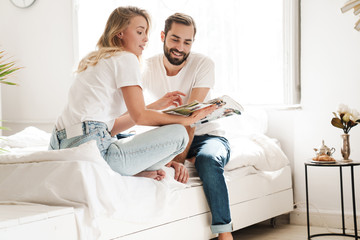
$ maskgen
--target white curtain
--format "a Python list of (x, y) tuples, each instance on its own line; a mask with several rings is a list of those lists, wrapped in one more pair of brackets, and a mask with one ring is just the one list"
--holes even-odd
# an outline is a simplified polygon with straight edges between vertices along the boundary
[(286, 79), (284, 79), (284, 53), (283, 0), (190, 0), (83, 0), (79, 0), (78, 15), (79, 45), (79, 54), (80, 58), (90, 51), (94, 50), (96, 43), (104, 28), (106, 21), (112, 10), (119, 6), (136, 6), (147, 10), (152, 17), (152, 24), (151, 33), (147, 49), (144, 52), (144, 58), (162, 52), (162, 43), (160, 39), (160, 33), (163, 29), (165, 19), (170, 15), (176, 12), (182, 12), (192, 16), (197, 24), (197, 32), (192, 50), (209, 56), (215, 62), (216, 70), (216, 94), (227, 94), (235, 98), (242, 104), (284, 104), (284, 86)]

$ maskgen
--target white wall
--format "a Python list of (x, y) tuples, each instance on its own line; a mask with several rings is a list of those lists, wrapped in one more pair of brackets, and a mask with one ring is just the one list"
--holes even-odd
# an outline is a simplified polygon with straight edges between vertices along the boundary
[[(346, 0), (302, 0), (301, 62), (302, 110), (269, 110), (269, 135), (279, 139), (292, 164), (295, 200), (298, 207), (292, 217), (294, 223), (303, 221), (305, 195), (304, 178), (304, 162), (314, 156), (313, 148), (318, 147), (324, 138), (326, 145), (337, 148), (335, 157), (340, 158), (341, 138), (341, 130), (331, 126), (332, 112), (336, 110), (339, 103), (348, 104), (360, 111), (360, 60), (360, 32), (356, 32), (352, 27), (357, 19), (352, 13), (341, 14), (340, 9)], [(74, 62), (72, 19), (72, 0), (60, 1), (45, 1), (37, 0), (30, 9), (17, 9), (8, 1), (0, 1), (0, 46), (16, 59), (19, 65), (26, 67), (18, 72), (16, 80), (22, 85), (18, 87), (2, 86), (2, 118), (11, 120), (6, 124), (14, 129), (11, 134), (28, 125), (34, 125), (50, 131), (53, 123), (62, 108), (71, 80)], [(321, 213), (335, 213), (338, 217), (340, 206), (338, 172), (333, 169), (314, 169), (309, 170), (311, 202)], [(351, 158), (360, 160), (360, 127), (356, 127), (351, 130)], [(356, 169), (357, 187), (357, 198), (360, 199), (360, 169)], [(346, 198), (350, 199), (349, 180), (345, 180)], [(350, 202), (345, 200), (347, 213), (351, 210)], [(344, 176), (348, 177), (347, 170)]]
[(21, 85), (17, 87), (11, 86), (2, 86), (2, 118), (8, 121), (2, 124), (13, 129), (13, 131), (3, 131), (3, 135), (9, 135), (23, 129), (25, 126), (32, 125), (40, 127), (50, 131), (57, 116), (62, 108), (71, 80), (74, 61), (72, 21), (72, 0), (60, 1), (44, 1), (38, 0), (30, 8), (24, 9), (17, 8), (8, 0), (2, 0), (0, 3), (0, 30), (1, 34), (0, 43), (0, 48), (6, 51), (18, 65), (24, 68), (17, 72), (13, 80)]
[[(314, 156), (313, 148), (321, 146), (321, 140), (324, 139), (327, 146), (336, 148), (335, 157), (341, 160), (341, 138), (342, 130), (334, 127), (330, 123), (332, 116), (332, 112), (336, 112), (339, 103), (345, 103), (360, 111), (360, 63), (359, 59), (360, 53), (360, 32), (353, 30), (354, 24), (358, 18), (350, 12), (342, 14), (340, 10), (346, 0), (301, 0), (301, 56), (302, 110), (284, 111), (269, 110), (270, 125), (269, 130), (269, 135), (279, 138), (286, 153), (292, 161), (295, 192), (296, 211), (291, 216), (291, 222), (296, 223), (305, 223), (305, 191), (304, 162)], [(324, 224), (324, 218), (329, 226), (340, 226), (341, 221), (339, 221), (340, 207), (339, 170), (330, 168), (310, 168), (308, 172), (309, 176), (311, 210), (315, 212), (320, 211), (322, 218), (312, 217), (312, 223)], [(360, 160), (360, 127), (358, 126), (350, 130), (351, 153), (350, 157), (355, 160)], [(345, 208), (347, 215), (352, 213), (349, 173), (348, 168), (344, 173), (345, 197)], [(356, 190), (357, 202), (360, 198), (360, 166), (355, 171), (357, 185)], [(348, 218), (347, 224), (352, 224), (352, 219)]]

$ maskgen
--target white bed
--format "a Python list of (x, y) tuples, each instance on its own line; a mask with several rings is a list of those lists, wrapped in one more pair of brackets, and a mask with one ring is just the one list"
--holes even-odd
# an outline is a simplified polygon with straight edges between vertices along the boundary
[[(211, 217), (200, 181), (191, 163), (185, 162), (192, 176), (187, 184), (182, 184), (173, 180), (173, 169), (165, 168), (167, 175), (163, 181), (159, 182), (150, 179), (133, 177), (125, 177), (113, 172), (100, 155), (93, 141), (75, 148), (56, 151), (45, 151), (50, 134), (30, 126), (18, 134), (7, 137), (0, 143), (0, 147), (7, 149), (8, 153), (0, 155), (0, 204), (32, 203), (53, 206), (65, 206), (74, 208), (79, 239), (189, 239), (200, 240), (215, 237), (210, 231)], [(234, 230), (235, 230), (293, 211), (293, 198), (291, 176), (291, 170), (286, 157), (275, 140), (269, 138), (262, 133), (266, 130), (250, 116), (244, 115), (241, 121), (234, 118), (238, 131), (233, 131), (228, 136), (233, 148), (232, 156), (225, 173), (229, 190), (231, 210)], [(243, 122), (249, 120), (253, 126)], [(245, 131), (241, 124), (246, 125)]]

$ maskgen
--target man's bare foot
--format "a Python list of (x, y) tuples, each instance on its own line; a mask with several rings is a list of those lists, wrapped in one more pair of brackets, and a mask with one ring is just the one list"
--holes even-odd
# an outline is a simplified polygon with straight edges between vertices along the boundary
[(134, 175), (134, 176), (139, 177), (143, 177), (150, 178), (155, 180), (160, 181), (164, 178), (166, 174), (164, 170), (160, 169), (161, 170), (149, 171), (143, 171), (139, 173)]
[(233, 236), (232, 236), (231, 232), (227, 232), (223, 233), (219, 233), (218, 238), (218, 240), (233, 240)]

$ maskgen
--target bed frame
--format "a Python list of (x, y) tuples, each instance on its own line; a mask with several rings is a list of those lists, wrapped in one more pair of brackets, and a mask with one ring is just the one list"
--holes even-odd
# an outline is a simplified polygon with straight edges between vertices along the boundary
[[(102, 232), (100, 239), (140, 240), (147, 239), (166, 239), (181, 240), (185, 239), (202, 240), (208, 240), (217, 236), (210, 232), (211, 216), (205, 196), (203, 192), (202, 186), (197, 186), (180, 190), (178, 202), (169, 208), (165, 215), (150, 223), (134, 223), (112, 219), (104, 218), (99, 220), (100, 228)], [(290, 166), (286, 167), (276, 172), (274, 177), (270, 179), (261, 174), (253, 174), (240, 178), (231, 180), (228, 185), (231, 212), (234, 231), (278, 216), (293, 211), (293, 193)]]

